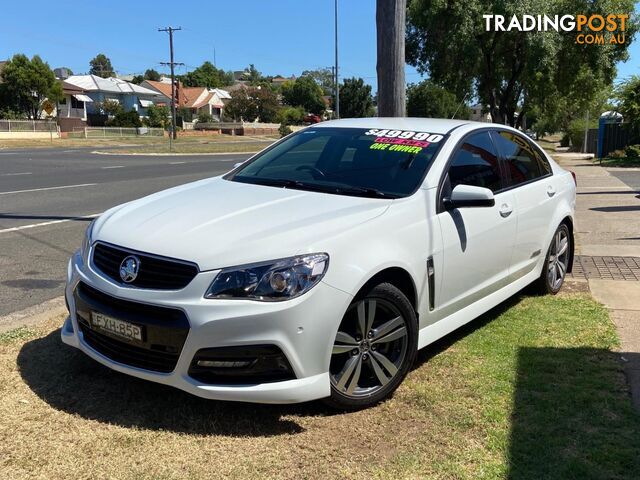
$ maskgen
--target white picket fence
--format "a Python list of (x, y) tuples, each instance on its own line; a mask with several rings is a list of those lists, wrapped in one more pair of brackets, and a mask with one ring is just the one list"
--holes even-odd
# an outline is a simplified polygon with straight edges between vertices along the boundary
[(164, 130), (161, 128), (152, 128), (142, 127), (138, 128), (118, 127), (85, 127), (83, 128), (74, 128), (71, 136), (75, 138), (114, 138), (137, 137), (143, 136), (150, 137), (164, 137)]
[(0, 132), (57, 132), (58, 131), (58, 127), (55, 121), (39, 120), (18, 120), (0, 119)]

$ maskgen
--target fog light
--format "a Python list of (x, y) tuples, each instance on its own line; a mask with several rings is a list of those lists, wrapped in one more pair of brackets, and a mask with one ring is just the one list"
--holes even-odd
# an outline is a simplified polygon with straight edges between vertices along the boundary
[(197, 363), (198, 366), (208, 368), (242, 368), (250, 366), (254, 362), (250, 361), (229, 361), (207, 360), (198, 360)]

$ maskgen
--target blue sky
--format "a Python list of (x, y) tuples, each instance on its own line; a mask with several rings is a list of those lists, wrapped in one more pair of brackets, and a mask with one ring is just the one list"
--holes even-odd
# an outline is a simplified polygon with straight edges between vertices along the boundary
[[(226, 70), (241, 70), (252, 62), (265, 74), (298, 75), (303, 70), (332, 65), (334, 60), (333, 25), (333, 0), (268, 0), (214, 1), (184, 0), (180, 2), (160, 0), (150, 1), (55, 1), (32, 0), (28, 2), (5, 2), (2, 7), (3, 22), (0, 31), (0, 59), (6, 59), (15, 53), (40, 54), (52, 67), (67, 66), (77, 73), (84, 73), (89, 69), (88, 61), (98, 53), (105, 53), (120, 74), (141, 73), (147, 68), (162, 70), (159, 62), (168, 60), (168, 34), (157, 32), (158, 27), (181, 26), (183, 30), (175, 34), (175, 60), (186, 64), (187, 69), (193, 69), (205, 60), (213, 60), (215, 47), (217, 65)], [(375, 86), (376, 41), (374, 0), (340, 0), (340, 57), (341, 77), (359, 76)], [(640, 73), (640, 39), (631, 45), (629, 62), (619, 65), (619, 78)], [(411, 67), (407, 67), (407, 82), (420, 81), (420, 75)], [(177, 73), (183, 73), (186, 68), (181, 66)]]

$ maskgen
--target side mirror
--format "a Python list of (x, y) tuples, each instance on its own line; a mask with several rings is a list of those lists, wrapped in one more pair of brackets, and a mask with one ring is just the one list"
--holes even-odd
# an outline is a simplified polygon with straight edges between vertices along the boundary
[(451, 196), (443, 199), (443, 205), (447, 211), (459, 208), (472, 207), (493, 207), (495, 203), (493, 192), (489, 189), (481, 187), (461, 184), (453, 189)]

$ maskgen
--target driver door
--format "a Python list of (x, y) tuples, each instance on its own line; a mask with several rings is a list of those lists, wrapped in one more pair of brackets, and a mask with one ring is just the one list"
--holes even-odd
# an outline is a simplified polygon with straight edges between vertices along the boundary
[[(466, 137), (453, 153), (440, 190), (437, 217), (442, 231), (443, 263), (439, 293), (435, 299), (435, 308), (439, 313), (438, 317), (443, 318), (496, 291), (508, 283), (510, 262), (516, 236), (516, 217), (514, 196), (511, 191), (504, 191), (504, 175), (497, 151), (488, 131), (473, 133)], [(495, 205), (491, 207), (481, 207), (459, 208), (447, 211), (442, 207), (442, 199), (450, 195), (453, 188), (461, 184), (489, 188), (494, 193)]]

